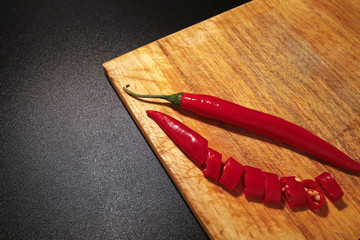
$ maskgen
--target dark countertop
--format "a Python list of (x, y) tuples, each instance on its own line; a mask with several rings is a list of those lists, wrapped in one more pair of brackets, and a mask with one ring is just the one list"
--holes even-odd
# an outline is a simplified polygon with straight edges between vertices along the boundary
[(41, 0), (28, 1), (14, 0), (3, 3), (0, 12), (1, 33), (0, 38), (1, 107), (0, 130), (0, 239), (202, 239), (208, 238), (166, 173), (133, 121), (103, 72), (102, 63), (177, 31), (244, 3), (244, 1), (194, 1), (178, 0), (174, 1), (154, 0), (114, 1), (78, 0), (49, 1)]

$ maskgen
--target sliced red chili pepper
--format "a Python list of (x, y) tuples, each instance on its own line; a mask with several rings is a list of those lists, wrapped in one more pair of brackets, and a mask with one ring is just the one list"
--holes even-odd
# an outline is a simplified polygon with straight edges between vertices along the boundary
[(295, 147), (313, 155), (321, 159), (341, 168), (356, 172), (360, 172), (360, 164), (332, 145), (302, 127), (275, 116), (255, 110), (244, 107), (239, 105), (213, 96), (187, 93), (181, 93), (169, 95), (144, 95), (133, 93), (127, 89), (128, 85), (123, 89), (132, 96), (143, 98), (161, 98), (167, 100), (176, 105), (182, 108), (196, 113), (202, 116), (222, 121), (277, 140)]
[(284, 177), (280, 178), (281, 189), (285, 200), (289, 207), (292, 209), (296, 207), (305, 207), (306, 205), (306, 194), (303, 186), (300, 180), (298, 182), (294, 176), (289, 176), (291, 177)]
[(147, 112), (148, 116), (155, 120), (158, 124), (173, 141), (177, 145), (197, 164), (201, 166), (205, 160), (208, 148), (208, 141), (203, 137), (179, 121), (167, 115), (160, 112), (148, 110)]
[(262, 199), (264, 194), (264, 190), (265, 186), (263, 173), (260, 169), (253, 167), (248, 166), (244, 166), (244, 171), (243, 175), (244, 183), (243, 181), (244, 187), (244, 195), (258, 198)]
[(238, 162), (234, 159), (230, 157), (230, 158), (226, 160), (223, 166), (220, 177), (219, 182), (226, 187), (231, 190), (235, 188), (241, 177), (243, 170), (243, 166)]
[(307, 179), (302, 181), (302, 184), (306, 192), (306, 195), (307, 205), (311, 210), (316, 211), (318, 210), (324, 205), (325, 201), (325, 197), (324, 193), (319, 185), (314, 181), (310, 179)]
[(206, 159), (202, 170), (204, 175), (216, 181), (219, 179), (220, 172), (222, 163), (222, 155), (218, 152), (210, 148), (208, 148)]
[(339, 200), (344, 194), (343, 190), (335, 179), (330, 173), (326, 172), (323, 173), (315, 178), (316, 181), (324, 191), (325, 195), (333, 202), (335, 202)]
[(281, 200), (281, 190), (280, 181), (277, 175), (273, 173), (265, 172), (263, 172), (264, 177), (265, 187), (263, 202), (266, 203), (279, 203)]

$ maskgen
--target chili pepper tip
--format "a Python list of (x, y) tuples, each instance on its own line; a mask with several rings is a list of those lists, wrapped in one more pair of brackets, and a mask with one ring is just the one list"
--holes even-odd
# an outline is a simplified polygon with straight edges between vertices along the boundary
[(182, 123), (174, 118), (167, 115), (163, 113), (157, 111), (147, 110), (146, 112), (148, 116), (154, 120), (172, 140), (180, 149), (184, 151), (200, 168), (205, 160), (208, 148), (208, 142), (205, 138)]

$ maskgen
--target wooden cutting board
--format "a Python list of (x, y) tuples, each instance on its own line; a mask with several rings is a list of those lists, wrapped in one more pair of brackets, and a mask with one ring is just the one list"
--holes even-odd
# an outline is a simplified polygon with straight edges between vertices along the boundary
[[(131, 85), (130, 89), (138, 93), (165, 94), (184, 92), (214, 95), (242, 105), (278, 116), (302, 126), (331, 143), (360, 162), (360, 7), (358, 0), (256, 0), (173, 34), (105, 63), (103, 67), (110, 81), (185, 200), (211, 239), (358, 239), (360, 235), (360, 174), (352, 174), (325, 164), (310, 155), (281, 143), (230, 125), (198, 116), (159, 100), (140, 101), (125, 94), (122, 87), (127, 84)], [(202, 173), (174, 144), (153, 120), (147, 117), (145, 112), (149, 109), (161, 111), (174, 117), (199, 133), (209, 140), (209, 146), (223, 154), (223, 161), (231, 156), (244, 165), (254, 166), (281, 176), (297, 176), (302, 179), (313, 179), (324, 171), (332, 173), (343, 188), (345, 194), (342, 200), (334, 204), (327, 199), (326, 205), (317, 213), (304, 209), (292, 211), (285, 204), (267, 205), (244, 197), (240, 188), (232, 193), (204, 178)]]

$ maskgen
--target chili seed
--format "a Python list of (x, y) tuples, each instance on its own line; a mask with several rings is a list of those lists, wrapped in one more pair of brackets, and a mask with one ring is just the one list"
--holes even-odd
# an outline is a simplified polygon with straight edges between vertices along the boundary
[(286, 186), (282, 187), (281, 191), (285, 191), (288, 187), (288, 185), (284, 185)]
[(310, 196), (314, 196), (318, 194), (315, 194), (313, 190), (309, 190), (308, 193)]

